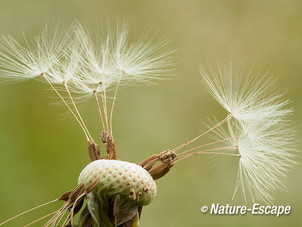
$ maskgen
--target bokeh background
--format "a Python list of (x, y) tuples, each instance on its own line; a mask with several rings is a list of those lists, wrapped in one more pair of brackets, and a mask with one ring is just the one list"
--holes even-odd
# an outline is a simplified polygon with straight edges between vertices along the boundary
[[(0, 33), (12, 35), (21, 40), (22, 30), (29, 36), (41, 30), (46, 23), (50, 24), (56, 21), (64, 21), (67, 25), (76, 19), (91, 24), (102, 24), (106, 19), (127, 18), (134, 33), (139, 34), (152, 26), (162, 34), (172, 36), (172, 45), (177, 51), (175, 76), (170, 80), (160, 81), (157, 85), (148, 87), (131, 87), (120, 90), (114, 117), (114, 133), (120, 159), (138, 163), (149, 155), (174, 147), (198, 134), (203, 127), (201, 122), (214, 115), (219, 119), (225, 115), (224, 111), (205, 90), (200, 81), (199, 66), (209, 63), (215, 64), (216, 60), (226, 60), (232, 57), (234, 64), (242, 63), (248, 67), (252, 65), (262, 69), (264, 73), (268, 71), (277, 79), (280, 87), (288, 90), (287, 95), (295, 109), (295, 115), (291, 118), (298, 132), (297, 138), (301, 138), (302, 94), (302, 1), (298, 0), (285, 1), (281, 0), (188, 0), (184, 1), (168, 0), (134, 0), (130, 1), (112, 0), (49, 0), (0, 0)], [(64, 106), (52, 105), (54, 93), (44, 84), (32, 80), (21, 83), (0, 85), (0, 221), (39, 204), (56, 198), (62, 193), (75, 187), (79, 173), (89, 161), (85, 139), (79, 127), (70, 117), (65, 118), (61, 115), (67, 112)], [(279, 191), (275, 195), (274, 205), (292, 205), (292, 214), (283, 217), (246, 215), (242, 216), (213, 216), (199, 212), (202, 206), (214, 203), (244, 205), (244, 200), (240, 197), (232, 201), (232, 193), (235, 185), (236, 165), (231, 159), (197, 156), (180, 163), (165, 177), (157, 181), (158, 189), (158, 196), (152, 204), (144, 208), (141, 223), (143, 227), (166, 226), (182, 227), (187, 226), (302, 226), (302, 195), (302, 169), (301, 165), (287, 175), (286, 183), (286, 191)], [(93, 135), (96, 139), (100, 133), (97, 111), (94, 105), (88, 105), (83, 115)], [(60, 204), (55, 204), (20, 218), (5, 226), (21, 226), (57, 208)]]

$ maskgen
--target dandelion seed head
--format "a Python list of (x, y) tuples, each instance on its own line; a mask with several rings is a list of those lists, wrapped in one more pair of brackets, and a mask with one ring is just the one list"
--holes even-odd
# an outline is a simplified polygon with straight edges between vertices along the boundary
[(114, 160), (98, 160), (91, 163), (84, 168), (79, 177), (78, 184), (83, 183), (85, 186), (94, 181), (97, 180), (99, 181), (98, 186), (99, 190), (107, 190), (109, 194), (113, 195), (118, 193), (122, 196), (131, 201), (132, 199), (129, 198), (129, 185), (135, 188), (137, 194), (140, 190), (142, 192), (147, 189), (147, 191), (138, 203), (146, 205), (152, 202), (156, 195), (157, 191), (156, 184), (149, 173), (141, 167), (135, 164), (122, 161)]

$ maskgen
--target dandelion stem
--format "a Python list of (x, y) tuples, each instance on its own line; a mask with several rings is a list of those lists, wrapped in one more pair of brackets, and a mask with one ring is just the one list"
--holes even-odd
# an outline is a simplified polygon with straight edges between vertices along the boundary
[(0, 222), (0, 226), (5, 224), (25, 214), (37, 209), (52, 203), (58, 201), (57, 199), (50, 201), (43, 204), (37, 206), (21, 213), (1, 223)]
[(95, 98), (97, 103), (98, 108), (100, 117), (101, 119), (103, 129), (105, 130), (105, 126), (103, 117), (100, 104), (99, 101), (98, 96), (96, 91), (94, 91)]
[(204, 132), (198, 136), (175, 148), (170, 151), (175, 152), (181, 149), (194, 142), (200, 138), (213, 130), (217, 128), (229, 120), (233, 117), (230, 113), (226, 118), (221, 121), (211, 128), (209, 129), (205, 132)]
[(228, 153), (224, 153), (212, 152), (213, 151), (225, 150), (232, 149), (236, 149), (235, 147), (231, 146), (225, 146), (227, 147), (222, 147), (210, 149), (200, 151), (196, 152), (195, 152), (181, 156), (179, 156), (175, 159), (174, 163), (178, 163), (177, 162), (194, 155), (205, 154), (210, 154), (221, 155), (232, 156), (241, 157), (241, 155), (239, 154)]
[[(59, 224), (65, 215), (67, 211), (67, 209), (65, 209), (61, 214), (59, 219), (54, 223), (54, 227), (56, 224), (56, 222), (58, 226)], [(66, 221), (67, 223), (69, 219), (69, 215), (67, 215), (67, 216), (62, 224), (62, 226), (66, 226)]]
[(55, 211), (53, 212), (48, 214), (42, 217), (31, 222), (24, 226), (25, 227), (27, 227), (35, 223), (48, 217), (57, 212)]
[(66, 82), (64, 82), (64, 85), (71, 100), (74, 107), (79, 118), (82, 123), (83, 126), (91, 140), (92, 141), (94, 141), (89, 132), (89, 131), (86, 126), (79, 112), (77, 107), (71, 94)]
[(78, 196), (78, 197), (73, 203), (72, 207), (69, 208), (69, 210), (70, 214), (67, 217), (64, 222), (62, 226), (66, 226), (64, 224), (70, 222), (72, 223), (70, 224), (73, 224), (74, 210), (76, 206), (78, 201), (84, 197), (82, 196), (85, 196), (87, 192), (85, 191)]
[(196, 154), (208, 154), (221, 155), (232, 156), (237, 157), (241, 157), (241, 155), (239, 154), (223, 153), (221, 152), (204, 152), (200, 153), (196, 152), (198, 153), (193, 153), (193, 155)]
[(102, 98), (103, 107), (104, 111), (105, 119), (107, 130), (108, 133), (109, 131), (108, 120), (107, 107), (107, 103), (106, 90), (105, 86), (104, 86)]
[(45, 74), (46, 73), (41, 73), (41, 74), (45, 79), (47, 82), (59, 97), (63, 102), (68, 109), (72, 114), (77, 121), (81, 127), (86, 137), (87, 141), (89, 141), (89, 138), (86, 131), (85, 130), (85, 129), (82, 124), (78, 118), (75, 114), (73, 110), (70, 107), (65, 100), (58, 91), (52, 84), (48, 79)]
[(56, 211), (54, 216), (46, 223), (42, 226), (44, 227), (44, 226), (46, 227), (50, 225), (51, 224), (53, 224), (54, 227), (56, 222), (57, 223), (58, 219), (61, 219), (62, 215), (64, 215), (65, 213), (64, 211), (69, 208), (68, 205), (64, 204), (60, 209)]
[(116, 99), (119, 86), (122, 76), (124, 73), (124, 71), (122, 71), (119, 78), (118, 82), (116, 86), (114, 97), (113, 102), (111, 107), (110, 120), (110, 133), (113, 138), (112, 128), (112, 124), (113, 112)]
[(193, 148), (180, 153), (177, 155), (179, 156), (183, 155), (189, 152), (200, 148), (205, 147), (216, 144), (224, 142), (235, 138), (231, 137), (226, 139), (221, 140), (206, 144), (196, 147)]

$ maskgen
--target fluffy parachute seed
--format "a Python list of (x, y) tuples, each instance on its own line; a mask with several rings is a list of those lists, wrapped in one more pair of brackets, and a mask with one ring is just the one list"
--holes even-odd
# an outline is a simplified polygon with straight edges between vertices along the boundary
[(240, 157), (239, 162), (239, 168), (234, 196), (240, 187), (245, 200), (248, 194), (254, 202), (260, 200), (270, 204), (273, 200), (272, 194), (278, 189), (284, 189), (284, 180), (286, 177), (286, 173), (296, 165), (296, 143), (295, 130), (291, 125), (290, 117), (293, 111), (289, 106), (289, 100), (284, 99), (284, 92), (278, 91), (274, 80), (266, 75), (260, 77), (259, 72), (252, 69), (246, 72), (231, 64), (220, 64), (215, 68), (201, 68), (202, 79), (206, 87), (210, 93), (229, 113), (230, 118), (226, 118), (227, 125), (223, 125), (219, 122), (211, 129), (216, 129), (216, 133), (221, 144), (225, 144), (224, 151), (230, 151), (229, 155), (234, 155), (234, 151)]

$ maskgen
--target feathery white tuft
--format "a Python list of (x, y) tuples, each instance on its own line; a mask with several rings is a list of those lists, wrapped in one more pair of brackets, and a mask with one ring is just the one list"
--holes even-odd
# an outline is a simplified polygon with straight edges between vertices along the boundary
[[(238, 150), (241, 155), (238, 179), (243, 190), (251, 195), (252, 200), (260, 199), (268, 203), (273, 200), (272, 194), (279, 188), (284, 188), (283, 180), (286, 178), (286, 173), (295, 164), (293, 151), (294, 152), (293, 143), (294, 145), (295, 132), (291, 129), (289, 124), (285, 122), (275, 122), (271, 120), (260, 119), (241, 125), (241, 131), (237, 141)], [(238, 183), (236, 187), (240, 187)]]
[(51, 29), (46, 26), (40, 35), (31, 40), (26, 39), (25, 36), (22, 43), (17, 42), (14, 38), (10, 36), (6, 36), (2, 35), (0, 39), (0, 79), (4, 81), (15, 81), (34, 78), (39, 76), (43, 72), (47, 72), (60, 60), (67, 38), (65, 34), (60, 29), (60, 27), (56, 27)]
[(290, 102), (283, 99), (283, 93), (276, 91), (276, 83), (265, 75), (261, 77), (252, 69), (248, 71), (246, 76), (241, 72), (239, 68), (233, 67), (231, 62), (230, 65), (217, 64), (217, 69), (211, 68), (201, 68), (202, 80), (211, 95), (236, 119), (244, 121), (252, 120), (262, 118), (270, 119), (275, 118), (285, 118), (293, 111), (285, 106)]
[(83, 48), (82, 56), (83, 64), (79, 72), (75, 76), (78, 80), (76, 91), (80, 93), (90, 93), (94, 90), (99, 92), (118, 83), (119, 80), (121, 85), (134, 85), (138, 83), (148, 84), (153, 80), (158, 79), (162, 79), (164, 74), (171, 72), (173, 50), (169, 49), (167, 46), (169, 39), (164, 39), (152, 44), (154, 38), (147, 39), (148, 34), (137, 41), (131, 43), (127, 40), (129, 29), (127, 25), (123, 24), (117, 27), (115, 32), (108, 30), (106, 37), (102, 34), (97, 34), (98, 39), (94, 39), (92, 33), (79, 24), (75, 25), (76, 40)]
[(270, 203), (273, 199), (272, 194), (279, 188), (284, 188), (283, 182), (286, 176), (287, 171), (295, 165), (295, 130), (291, 128), (289, 117), (292, 113), (292, 109), (288, 108), (288, 101), (283, 99), (283, 94), (273, 91), (273, 83), (263, 78), (253, 77), (251, 70), (246, 81), (244, 81), (244, 75), (234, 70), (231, 64), (228, 67), (218, 66), (218, 74), (212, 68), (208, 71), (202, 69), (203, 82), (217, 101), (230, 113), (232, 117), (228, 122), (227, 127), (220, 127), (213, 131), (229, 148), (234, 147), (224, 152), (236, 152), (240, 154), (239, 163), (239, 167), (235, 195), (238, 189), (241, 188), (245, 198), (249, 195), (253, 201), (260, 200)]
[(51, 83), (56, 84), (68, 83), (72, 90), (77, 93), (84, 95), (91, 94), (102, 91), (115, 85), (120, 81), (120, 85), (133, 85), (139, 83), (143, 83), (147, 84), (156, 79), (162, 79), (164, 75), (172, 72), (172, 55), (174, 51), (168, 47), (169, 39), (163, 39), (155, 42), (154, 37), (148, 38), (149, 33), (141, 37), (137, 42), (130, 42), (128, 39), (128, 26), (125, 24), (119, 26), (113, 31), (108, 28), (103, 27), (97, 35), (77, 23), (75, 23), (67, 29), (60, 27), (51, 30), (46, 27), (41, 34), (30, 41), (24, 38), (24, 44), (19, 43), (13, 38), (9, 36), (2, 36), (0, 43), (0, 78), (4, 81), (10, 81), (35, 78), (43, 73)]

